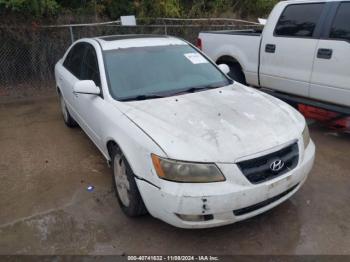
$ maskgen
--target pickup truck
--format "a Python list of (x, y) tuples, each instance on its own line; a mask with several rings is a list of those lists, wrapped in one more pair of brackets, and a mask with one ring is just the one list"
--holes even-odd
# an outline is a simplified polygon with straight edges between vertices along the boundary
[(302, 101), (306, 104), (328, 105), (350, 111), (350, 21), (350, 1), (321, 0), (299, 1), (283, 1), (277, 4), (270, 15), (263, 30), (242, 30), (201, 32), (196, 45), (218, 64), (229, 64), (231, 78), (245, 84), (255, 87), (263, 88), (275, 94), (275, 96), (294, 98), (294, 101)]

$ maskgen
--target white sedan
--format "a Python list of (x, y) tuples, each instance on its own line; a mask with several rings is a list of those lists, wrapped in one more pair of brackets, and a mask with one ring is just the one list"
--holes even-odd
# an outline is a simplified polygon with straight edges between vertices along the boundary
[(308, 128), (302, 115), (283, 102), (266, 94), (232, 81), (226, 74), (228, 69), (226, 65), (217, 66), (206, 56), (190, 44), (177, 38), (164, 36), (125, 35), (83, 39), (74, 43), (55, 67), (56, 84), (65, 123), (70, 127), (79, 125), (97, 146), (112, 167), (116, 193), (121, 209), (129, 216), (138, 216), (148, 212), (153, 216), (175, 226), (185, 228), (201, 228), (218, 226), (232, 223), (252, 217), (273, 208), (293, 195), (304, 183), (313, 165), (316, 148), (309, 136)]

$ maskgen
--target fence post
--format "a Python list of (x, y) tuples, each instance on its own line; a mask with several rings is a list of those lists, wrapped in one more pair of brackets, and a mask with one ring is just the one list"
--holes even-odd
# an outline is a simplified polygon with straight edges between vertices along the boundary
[(74, 36), (72, 26), (69, 27), (71, 39), (72, 44), (74, 41)]
[(167, 34), (167, 25), (165, 20), (163, 18), (164, 28), (164, 32), (166, 36)]

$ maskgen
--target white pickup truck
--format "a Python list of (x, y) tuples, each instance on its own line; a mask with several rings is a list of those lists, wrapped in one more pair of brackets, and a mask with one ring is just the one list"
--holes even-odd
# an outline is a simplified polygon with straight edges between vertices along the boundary
[(229, 64), (231, 72), (228, 74), (234, 79), (245, 84), (270, 90), (278, 97), (283, 98), (289, 97), (302, 103), (323, 105), (323, 108), (342, 108), (349, 113), (350, 100), (350, 1), (325, 0), (298, 1), (283, 1), (277, 4), (271, 13), (263, 30), (224, 31), (204, 32), (200, 33), (197, 44), (212, 60), (219, 64)]

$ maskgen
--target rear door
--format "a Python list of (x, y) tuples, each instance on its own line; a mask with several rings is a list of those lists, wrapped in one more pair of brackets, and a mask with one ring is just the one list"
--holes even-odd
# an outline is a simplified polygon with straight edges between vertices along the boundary
[(310, 82), (315, 53), (318, 44), (320, 27), (322, 26), (322, 19), (325, 14), (325, 3), (305, 3), (301, 4), (290, 4), (285, 7), (275, 26), (269, 25), (264, 31), (261, 48), (260, 77), (260, 86), (284, 92), (308, 97), (309, 93)]
[(334, 10), (323, 36), (319, 42), (317, 48), (311, 82), (310, 93), (310, 97), (321, 100), (341, 105), (350, 106), (350, 24), (350, 1), (344, 1), (339, 3), (334, 3)]

